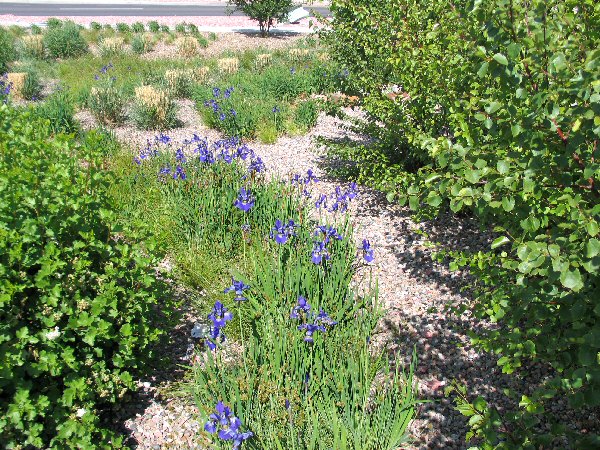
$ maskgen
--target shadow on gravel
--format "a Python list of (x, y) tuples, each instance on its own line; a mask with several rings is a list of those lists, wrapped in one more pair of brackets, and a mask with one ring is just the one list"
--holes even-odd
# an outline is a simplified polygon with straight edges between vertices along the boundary
[[(269, 34), (267, 38), (274, 39), (283, 39), (289, 37), (300, 36), (298, 35), (304, 34), (298, 32), (286, 30), (282, 30), (272, 29)], [(262, 37), (261, 33), (254, 29), (245, 29), (242, 28), (238, 29), (234, 29), (233, 32), (244, 36), (253, 38), (258, 37)]]
[[(138, 386), (138, 391), (129, 393), (121, 403), (114, 405), (112, 409), (104, 411), (103, 417), (106, 426), (123, 436), (125, 445), (131, 448), (160, 448), (164, 444), (170, 444), (168, 436), (172, 433), (181, 437), (191, 437), (191, 432), (186, 433), (185, 423), (190, 421), (190, 412), (195, 408), (189, 403), (189, 399), (180, 398), (180, 384), (185, 380), (194, 346), (194, 341), (191, 336), (191, 331), (197, 318), (193, 309), (194, 301), (190, 299), (195, 293), (178, 288), (166, 290), (165, 295), (170, 295), (177, 306), (172, 316), (167, 319), (157, 307), (157, 315), (165, 332), (151, 350), (152, 354), (145, 370), (134, 375)], [(172, 284), (172, 280), (167, 280), (167, 284)], [(183, 438), (181, 444), (188, 443)], [(181, 420), (177, 416), (179, 412)]]

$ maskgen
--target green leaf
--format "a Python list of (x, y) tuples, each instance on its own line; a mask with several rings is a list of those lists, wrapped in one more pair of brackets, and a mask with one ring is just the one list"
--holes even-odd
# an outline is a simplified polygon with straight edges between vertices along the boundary
[(506, 244), (510, 242), (510, 240), (509, 238), (505, 236), (502, 236), (497, 238), (492, 242), (491, 247), (491, 249), (495, 249)]
[(563, 286), (574, 291), (579, 291), (583, 286), (583, 282), (582, 277), (578, 269), (576, 268), (573, 270), (566, 270), (561, 273), (560, 280)]
[(505, 174), (509, 172), (510, 168), (510, 162), (506, 160), (501, 160), (497, 162), (497, 169), (500, 175), (501, 174)]
[(595, 236), (599, 233), (599, 228), (598, 224), (594, 219), (590, 219), (590, 220), (586, 225), (586, 230), (590, 236)]
[(482, 78), (486, 75), (488, 71), (489, 64), (487, 61), (482, 64), (477, 72), (477, 75), (481, 78)]
[(596, 239), (597, 238), (593, 238), (588, 241), (588, 242), (586, 246), (586, 257), (588, 258), (592, 258), (599, 254), (600, 254), (600, 240)]
[(515, 206), (515, 199), (512, 197), (504, 197), (502, 200), (502, 205), (503, 209), (507, 212), (509, 212), (513, 210)]
[(494, 60), (500, 64), (505, 66), (509, 64), (508, 63), (507, 57), (500, 53), (496, 53), (493, 57)]

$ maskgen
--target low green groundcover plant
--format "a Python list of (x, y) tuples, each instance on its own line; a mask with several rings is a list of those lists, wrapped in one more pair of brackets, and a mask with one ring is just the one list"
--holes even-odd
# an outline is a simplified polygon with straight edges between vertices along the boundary
[(77, 141), (70, 135), (52, 134), (47, 120), (37, 119), (28, 111), (16, 110), (7, 105), (0, 105), (0, 440), (5, 448), (89, 448), (118, 446), (119, 441), (106, 430), (99, 428), (98, 408), (119, 401), (128, 390), (134, 387), (132, 371), (142, 367), (149, 354), (148, 346), (158, 338), (159, 330), (150, 317), (156, 317), (157, 285), (154, 276), (151, 240), (143, 247), (131, 232), (114, 230), (115, 214), (105, 191), (112, 178), (103, 166), (106, 141), (100, 134), (92, 132)]
[[(210, 144), (196, 135), (174, 150), (168, 136), (160, 135), (137, 155), (125, 172), (123, 188), (119, 191), (129, 219), (157, 224), (156, 229), (175, 250), (194, 248), (217, 261), (227, 258), (229, 266), (217, 281), (218, 289), (204, 285), (215, 303), (208, 315), (204, 334), (199, 327), (194, 335), (204, 347), (197, 355), (193, 389), (204, 424), (204, 433), (217, 444), (258, 449), (395, 449), (406, 440), (406, 427), (414, 416), (415, 401), (410, 369), (407, 377), (399, 367), (391, 368), (385, 356), (369, 348), (370, 337), (381, 314), (374, 295), (356, 297), (349, 286), (357, 264), (373, 261), (373, 251), (367, 240), (358, 250), (353, 243), (351, 227), (344, 215), (350, 201), (357, 195), (355, 186), (309, 200), (311, 185), (318, 182), (312, 171), (294, 177), (288, 182), (264, 180), (265, 167), (260, 157), (235, 137)], [(225, 336), (239, 336), (240, 354), (224, 357), (231, 347)], [(328, 224), (324, 208), (336, 215), (339, 225)], [(310, 210), (317, 207), (316, 217), (312, 220)]]

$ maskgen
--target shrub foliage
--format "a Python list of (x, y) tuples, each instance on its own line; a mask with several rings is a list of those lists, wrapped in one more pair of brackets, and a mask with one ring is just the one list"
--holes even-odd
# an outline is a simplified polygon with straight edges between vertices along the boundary
[(65, 22), (49, 28), (44, 35), (44, 45), (50, 57), (57, 58), (77, 57), (87, 52), (88, 48), (86, 41), (81, 35), (79, 27), (74, 22)]
[[(499, 353), (498, 364), (510, 374), (528, 359), (553, 366), (556, 376), (530, 394), (513, 392), (521, 407), (505, 415), (503, 421), (480, 400), (467, 409), (475, 433), (486, 437), (488, 446), (549, 445), (556, 435), (566, 434), (575, 443), (583, 436), (571, 436), (562, 418), (550, 418), (548, 405), (566, 393), (573, 408), (600, 406), (600, 184), (600, 140), (600, 4), (592, 1), (543, 1), (539, 0), (431, 2), (346, 0), (332, 2), (334, 20), (328, 36), (333, 56), (350, 69), (349, 81), (364, 94), (364, 105), (373, 120), (386, 124), (377, 128), (379, 141), (372, 147), (337, 148), (338, 155), (358, 161), (349, 174), (389, 192), (389, 197), (426, 213), (448, 207), (456, 212), (466, 210), (480, 218), (482, 225), (494, 229), (498, 236), (487, 252), (454, 254), (453, 266), (468, 266), (479, 278), (474, 314), (502, 323), (501, 329), (473, 338), (481, 347)], [(555, 425), (548, 434), (538, 427), (540, 420)], [(588, 444), (596, 438), (587, 435)]]
[(2, 104), (0, 113), (0, 439), (7, 448), (96, 448), (97, 444), (107, 445), (111, 438), (107, 432), (98, 428), (97, 406), (117, 401), (133, 386), (132, 371), (143, 363), (148, 352), (147, 347), (158, 335), (157, 328), (148, 321), (156, 300), (151, 257), (132, 237), (117, 236), (112, 228), (116, 218), (104, 192), (110, 177), (102, 166), (101, 150), (103, 142), (99, 135), (91, 133), (81, 145), (65, 134), (51, 138), (48, 122)]

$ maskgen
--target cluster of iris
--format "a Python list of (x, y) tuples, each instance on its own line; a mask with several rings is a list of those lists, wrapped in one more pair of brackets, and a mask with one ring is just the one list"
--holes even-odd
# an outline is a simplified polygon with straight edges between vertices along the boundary
[[(178, 179), (183, 180), (187, 179), (184, 167), (188, 161), (186, 155), (186, 150), (192, 149), (187, 154), (192, 154), (196, 156), (200, 162), (210, 164), (220, 161), (230, 164), (236, 159), (249, 162), (247, 167), (249, 175), (260, 173), (265, 171), (265, 165), (261, 158), (255, 155), (254, 151), (250, 149), (247, 145), (237, 138), (228, 138), (219, 140), (210, 145), (206, 138), (202, 138), (195, 134), (191, 138), (183, 141), (183, 146), (175, 150), (175, 157), (177, 165), (174, 169), (169, 166), (165, 166), (159, 170), (159, 178), (163, 179), (169, 176), (176, 180)], [(133, 160), (139, 165), (145, 160), (158, 156), (160, 152), (158, 148), (162, 145), (167, 145), (171, 143), (171, 138), (163, 133), (154, 138), (152, 141), (148, 140), (146, 145)]]
[(323, 309), (320, 309), (319, 313), (315, 314), (312, 310), (311, 306), (303, 296), (299, 296), (298, 299), (297, 304), (291, 311), (290, 318), (297, 320), (302, 320), (302, 324), (298, 325), (298, 330), (305, 331), (304, 341), (310, 343), (314, 342), (313, 334), (318, 331), (324, 333), (327, 331), (327, 327), (333, 326), (337, 324)]
[(5, 105), (8, 101), (8, 97), (11, 91), (12, 85), (12, 83), (8, 82), (8, 78), (7, 74), (5, 74), (0, 77), (0, 99)]
[[(110, 64), (104, 66), (100, 68), (99, 73), (95, 74), (94, 78), (97, 82), (102, 76), (107, 74), (109, 70), (113, 68), (114, 67), (112, 63), (108, 63)], [(114, 77), (111, 77), (111, 81), (116, 81), (116, 77), (112, 76)]]
[(314, 233), (315, 237), (319, 237), (321, 238), (313, 242), (313, 248), (311, 256), (312, 262), (317, 265), (319, 265), (325, 260), (330, 260), (331, 258), (328, 245), (332, 240), (342, 240), (343, 238), (333, 226), (322, 225), (317, 228)]
[(234, 416), (230, 408), (220, 401), (216, 404), (215, 411), (211, 414), (210, 414), (208, 422), (204, 425), (204, 430), (212, 434), (217, 433), (218, 437), (223, 440), (232, 442), (234, 450), (239, 449), (243, 442), (253, 436), (253, 432), (249, 431), (244, 432), (240, 431), (241, 422), (238, 418)]
[[(221, 96), (221, 90), (216, 86), (213, 90), (213, 98), (204, 102), (204, 106), (208, 108), (212, 108), (214, 114), (219, 114), (219, 120), (222, 121), (226, 120), (228, 114), (233, 118), (237, 117), (237, 112), (232, 108), (229, 109), (228, 113), (223, 110), (223, 109), (218, 100)], [(233, 86), (223, 90), (223, 94), (222, 98), (229, 99), (234, 90)]]
[(351, 183), (346, 191), (342, 191), (341, 187), (337, 186), (334, 193), (329, 196), (322, 194), (319, 197), (315, 202), (315, 207), (318, 209), (325, 209), (333, 213), (339, 212), (344, 214), (348, 209), (350, 201), (354, 199), (358, 195), (356, 182)]

